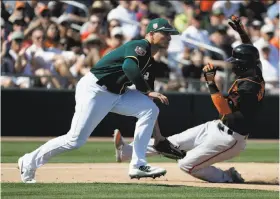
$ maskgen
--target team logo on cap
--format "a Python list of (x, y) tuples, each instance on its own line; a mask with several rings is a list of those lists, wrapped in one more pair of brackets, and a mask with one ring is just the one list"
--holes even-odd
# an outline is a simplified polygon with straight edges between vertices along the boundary
[(158, 28), (158, 24), (156, 23), (154, 23), (153, 26), (154, 29), (157, 29)]
[(146, 54), (146, 50), (141, 47), (137, 46), (135, 49), (135, 51), (138, 55), (143, 56)]

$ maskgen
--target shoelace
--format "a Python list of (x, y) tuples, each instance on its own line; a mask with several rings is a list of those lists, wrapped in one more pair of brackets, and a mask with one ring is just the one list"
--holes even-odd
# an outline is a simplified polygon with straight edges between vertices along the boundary
[(141, 166), (140, 165), (139, 170), (147, 172), (149, 172), (151, 167), (149, 166)]

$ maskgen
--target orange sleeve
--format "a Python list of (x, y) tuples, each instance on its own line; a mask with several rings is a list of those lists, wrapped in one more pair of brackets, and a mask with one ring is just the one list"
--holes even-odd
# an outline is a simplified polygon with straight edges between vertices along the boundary
[(232, 112), (226, 100), (221, 94), (222, 93), (219, 92), (212, 94), (211, 97), (214, 104), (216, 108), (221, 115), (226, 115), (232, 113)]

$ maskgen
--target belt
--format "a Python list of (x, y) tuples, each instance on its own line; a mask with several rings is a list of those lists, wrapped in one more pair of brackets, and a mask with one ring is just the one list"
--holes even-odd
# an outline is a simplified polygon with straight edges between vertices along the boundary
[(97, 84), (106, 90), (107, 90), (107, 86), (102, 82), (101, 83), (99, 79), (96, 83)]
[[(225, 132), (225, 127), (222, 125), (224, 124), (218, 123), (218, 127), (220, 130)], [(226, 132), (227, 134), (232, 135), (235, 133), (234, 131), (228, 128)], [(246, 137), (244, 137), (245, 141), (247, 139), (249, 135), (247, 135), (249, 134), (245, 135), (239, 134)]]
[[(225, 127), (220, 123), (218, 123), (218, 128), (223, 131), (225, 131)], [(226, 133), (230, 134), (228, 135), (233, 135), (233, 131), (232, 130), (228, 128), (227, 132)]]

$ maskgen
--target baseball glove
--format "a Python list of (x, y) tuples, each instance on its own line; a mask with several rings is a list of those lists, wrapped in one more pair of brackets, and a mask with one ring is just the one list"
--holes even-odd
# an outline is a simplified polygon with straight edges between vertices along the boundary
[(170, 142), (166, 139), (162, 140), (164, 141), (160, 141), (155, 145), (153, 146), (155, 150), (157, 150), (159, 153), (160, 154), (168, 158), (177, 160), (180, 159), (184, 158), (186, 154), (185, 152), (180, 150)]

